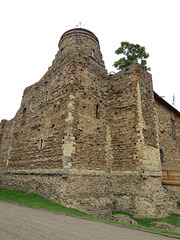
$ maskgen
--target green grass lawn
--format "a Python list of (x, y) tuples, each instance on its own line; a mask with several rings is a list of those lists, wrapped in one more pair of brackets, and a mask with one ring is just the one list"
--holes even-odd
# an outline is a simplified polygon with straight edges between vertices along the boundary
[(133, 214), (127, 212), (119, 211), (114, 211), (111, 213), (116, 214), (123, 214), (128, 216), (135, 220), (139, 225), (149, 227), (151, 222), (157, 222), (157, 221), (161, 222), (165, 222), (175, 226), (180, 227), (180, 217), (173, 216), (169, 216), (164, 218), (144, 218), (140, 219), (133, 216)]
[(88, 217), (93, 219), (97, 219), (95, 217), (83, 212), (76, 209), (66, 207), (50, 200), (43, 197), (34, 193), (29, 193), (25, 191), (21, 190), (13, 190), (2, 188), (0, 188), (0, 200), (16, 203), (35, 208), (43, 209), (51, 211), (63, 213), (77, 216), (84, 217)]
[(107, 222), (115, 224), (143, 229), (161, 233), (164, 233), (173, 235), (180, 236), (180, 234), (178, 233), (170, 232), (163, 230), (150, 228), (149, 225), (152, 221), (163, 221), (180, 227), (180, 217), (169, 216), (169, 217), (157, 219), (147, 218), (139, 219), (134, 217), (132, 214), (125, 212), (114, 211), (113, 214), (124, 214), (129, 216), (133, 219), (137, 221), (139, 225), (126, 224), (117, 222), (115, 221), (106, 219), (98, 218), (84, 212), (80, 211), (76, 209), (66, 207), (59, 204), (34, 193), (29, 193), (25, 191), (19, 190), (12, 190), (4, 188), (0, 188), (0, 200), (11, 202), (31, 207), (36, 208), (52, 211), (80, 217)]

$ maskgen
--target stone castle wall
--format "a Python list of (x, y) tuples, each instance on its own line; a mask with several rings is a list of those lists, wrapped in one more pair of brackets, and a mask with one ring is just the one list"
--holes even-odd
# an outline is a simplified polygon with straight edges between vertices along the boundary
[(59, 42), (59, 50), (51, 66), (39, 82), (25, 89), (20, 109), (12, 121), (2, 121), (0, 127), (0, 156), (1, 174), (4, 186), (13, 188), (36, 192), (70, 207), (75, 207), (99, 216), (109, 216), (112, 209), (130, 211), (140, 217), (146, 216), (153, 217), (165, 216), (176, 209), (175, 202), (169, 198), (162, 185), (162, 169), (160, 158), (158, 123), (153, 92), (151, 75), (141, 68), (137, 62), (118, 73), (109, 76), (104, 66), (98, 40), (94, 34), (84, 29), (73, 29), (64, 33)]
[(112, 171), (133, 171), (137, 170), (137, 166), (138, 162), (137, 157), (137, 137), (136, 128), (138, 123), (137, 114), (137, 84), (132, 81), (132, 69), (128, 71), (122, 71), (112, 76), (108, 84), (108, 117), (111, 140), (110, 142), (112, 150), (111, 153), (111, 165)]
[(175, 111), (175, 109), (171, 110), (169, 106), (162, 103), (162, 100), (159, 100), (157, 96), (156, 100), (156, 104), (158, 123), (159, 139), (159, 143), (161, 151), (161, 160), (163, 168), (164, 169), (180, 169), (180, 115), (178, 111)]
[[(175, 109), (158, 96), (155, 94), (157, 114), (158, 125), (159, 141), (160, 155), (163, 172), (163, 177), (165, 178), (170, 177), (170, 179), (179, 180), (180, 182), (180, 171), (166, 171), (169, 170), (180, 170), (180, 113)], [(172, 198), (176, 200), (176, 201), (180, 201), (180, 188), (179, 186), (171, 185), (164, 185), (165, 189), (168, 190), (168, 191)], [(167, 175), (170, 174), (169, 176)]]
[(61, 174), (50, 172), (52, 173), (30, 174), (6, 174), (6, 177), (2, 180), (4, 185), (14, 189), (23, 189), (29, 192), (34, 192), (60, 203), (66, 206), (75, 208), (100, 217), (111, 217), (111, 210), (118, 210), (131, 212), (138, 217), (162, 217), (175, 212), (175, 202), (171, 200), (168, 194), (163, 190), (162, 185), (158, 178), (151, 177), (145, 179), (138, 175), (131, 173), (122, 174), (115, 175), (91, 173), (81, 174), (83, 173), (70, 174), (66, 179)]

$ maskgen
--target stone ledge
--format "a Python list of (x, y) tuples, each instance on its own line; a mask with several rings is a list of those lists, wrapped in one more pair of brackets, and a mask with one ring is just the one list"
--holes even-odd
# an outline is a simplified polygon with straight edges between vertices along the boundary
[(7, 171), (3, 173), (6, 174), (10, 174), (25, 175), (64, 175), (64, 171), (62, 170), (41, 170), (35, 171), (37, 170), (32, 171), (28, 170), (18, 170), (14, 171)]
[[(92, 170), (76, 169), (69, 169), (68, 173), (63, 170), (65, 169), (61, 169), (57, 170), (8, 170), (4, 172), (4, 174), (8, 174), (27, 175), (61, 175), (66, 177), (69, 175), (77, 175), (82, 176), (80, 175), (97, 176), (103, 176), (107, 177), (120, 176), (126, 175), (127, 176), (140, 176), (142, 175), (138, 172), (140, 171), (116, 171), (109, 173), (108, 173), (105, 171)], [(151, 174), (150, 178), (152, 176)]]
[(155, 173), (147, 172), (145, 173), (141, 173), (141, 177), (145, 179), (145, 178), (152, 177), (162, 177), (162, 173)]
[(139, 176), (145, 179), (149, 177), (162, 177), (162, 174), (160, 173), (141, 173), (138, 171), (113, 171), (110, 173), (100, 170), (101, 171), (95, 170), (76, 169), (69, 169), (68, 173), (63, 170), (65, 169), (60, 169), (58, 170), (8, 170), (3, 173), (6, 174), (10, 174), (29, 175), (60, 175), (65, 176), (65, 174), (67, 178), (67, 175), (80, 175), (99, 176), (103, 176), (107, 177), (120, 176), (126, 175), (127, 176)]

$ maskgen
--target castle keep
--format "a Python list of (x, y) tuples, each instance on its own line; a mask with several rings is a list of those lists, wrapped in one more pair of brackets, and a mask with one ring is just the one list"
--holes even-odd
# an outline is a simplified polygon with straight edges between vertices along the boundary
[[(108, 75), (103, 62), (98, 39), (92, 32), (81, 28), (77, 28), (68, 31), (63, 34), (59, 42), (59, 49), (51, 66), (42, 78), (35, 84), (25, 88), (20, 108), (14, 118), (10, 121), (2, 120), (0, 126), (0, 178), (3, 182), (3, 186), (35, 192), (47, 197), (67, 206), (74, 207), (96, 215), (105, 217), (110, 215), (112, 209), (132, 212), (140, 217), (161, 217), (172, 213), (176, 208), (175, 202), (170, 196), (169, 192), (175, 192), (171, 187), (165, 189), (162, 184), (162, 169), (180, 169), (180, 113), (161, 98), (153, 91), (151, 74), (142, 69), (136, 61), (129, 67), (113, 75)], [(176, 191), (175, 195), (177, 199), (178, 186), (174, 186)]]

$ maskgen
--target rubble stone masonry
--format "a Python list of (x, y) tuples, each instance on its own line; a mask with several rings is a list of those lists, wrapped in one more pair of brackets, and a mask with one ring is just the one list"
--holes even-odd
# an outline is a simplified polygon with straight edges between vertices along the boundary
[[(98, 39), (93, 33), (85, 29), (77, 28), (68, 31), (62, 35), (59, 44), (59, 50), (51, 66), (39, 82), (25, 89), (20, 108), (14, 118), (9, 121), (3, 120), (0, 125), (0, 177), (3, 182), (3, 186), (35, 192), (47, 197), (67, 206), (77, 208), (101, 217), (110, 217), (112, 209), (117, 210), (129, 211), (140, 217), (161, 217), (170, 214), (177, 209), (176, 203), (170, 197), (162, 185), (162, 166), (179, 168), (179, 149), (180, 145), (179, 118), (177, 111), (173, 113), (157, 101), (155, 102), (151, 75), (141, 68), (136, 61), (129, 67), (113, 75), (108, 75), (103, 62)], [(169, 146), (169, 141), (162, 132), (169, 134), (174, 130), (166, 127), (166, 118), (170, 119), (168, 123), (174, 124), (176, 137)], [(163, 163), (161, 163), (160, 148), (164, 155)]]
[(156, 104), (158, 123), (159, 141), (159, 145), (161, 152), (161, 160), (163, 169), (180, 169), (180, 113), (167, 104), (162, 104), (165, 102), (156, 95)]

